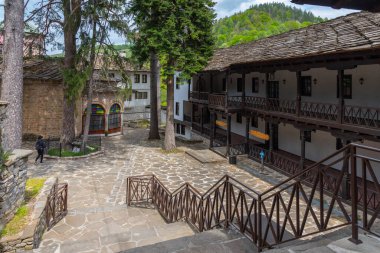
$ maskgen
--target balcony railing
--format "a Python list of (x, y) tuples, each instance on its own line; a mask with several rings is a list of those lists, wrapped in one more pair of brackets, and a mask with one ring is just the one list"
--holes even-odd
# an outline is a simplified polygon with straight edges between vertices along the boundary
[[(295, 115), (299, 112), (300, 117), (316, 119), (327, 121), (338, 121), (339, 117), (339, 105), (327, 103), (308, 102), (302, 101), (300, 104), (299, 110), (297, 110), (297, 100), (289, 100), (273, 99), (258, 97), (245, 97), (245, 106), (251, 108), (259, 110), (278, 112)], [(370, 128), (380, 128), (380, 108), (363, 107), (359, 106), (345, 105), (342, 111), (343, 123), (353, 125), (362, 126)]]
[(210, 94), (209, 97), (209, 105), (215, 107), (220, 107), (224, 108), (226, 104), (226, 102), (225, 95), (218, 95)]
[(194, 100), (208, 101), (209, 93), (207, 92), (201, 92), (194, 91), (190, 92), (190, 98)]
[(184, 114), (184, 121), (187, 122), (191, 122), (191, 116)]

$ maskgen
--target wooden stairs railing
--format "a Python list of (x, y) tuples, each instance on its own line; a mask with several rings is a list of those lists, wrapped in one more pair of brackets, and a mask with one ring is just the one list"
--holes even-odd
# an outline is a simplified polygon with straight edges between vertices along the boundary
[[(183, 219), (200, 232), (222, 226), (226, 227), (233, 226), (252, 241), (259, 251), (282, 243), (346, 226), (351, 224), (353, 243), (360, 243), (357, 230), (361, 228), (373, 234), (372, 228), (380, 212), (380, 185), (375, 173), (375, 166), (380, 166), (380, 150), (356, 144), (350, 144), (332, 155), (279, 184), (263, 192), (258, 192), (226, 174), (206, 192), (202, 194), (187, 182), (173, 192), (169, 191), (155, 175), (135, 176), (127, 178), (127, 196), (126, 200), (128, 205), (153, 204), (167, 222), (172, 223)], [(326, 173), (326, 169), (335, 165), (339, 164), (349, 157), (349, 162), (340, 172), (337, 178), (333, 181)], [(348, 200), (341, 196), (343, 177), (350, 176), (350, 196)], [(375, 185), (375, 191), (368, 191), (368, 181)]]

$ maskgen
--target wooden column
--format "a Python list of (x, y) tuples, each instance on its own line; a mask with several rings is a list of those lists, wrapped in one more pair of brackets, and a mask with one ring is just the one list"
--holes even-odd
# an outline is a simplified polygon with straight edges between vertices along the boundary
[(343, 94), (344, 86), (344, 70), (338, 70), (338, 76), (339, 94), (338, 111), (338, 123), (341, 124), (343, 123), (344, 111), (344, 98)]
[(246, 73), (243, 73), (242, 76), (242, 105), (244, 108), (245, 104), (246, 90)]
[(210, 148), (214, 147), (213, 146), (213, 142), (214, 142), (216, 126), (215, 125), (215, 114), (216, 113), (212, 112), (210, 114)]
[(250, 129), (250, 122), (251, 118), (247, 116), (246, 119), (246, 142), (245, 153), (248, 154), (249, 154), (249, 143), (250, 137), (249, 139), (250, 135), (249, 133)]
[(229, 70), (226, 75), (226, 89), (225, 93), (226, 91), (225, 100), (225, 108), (228, 108), (228, 89), (229, 91), (228, 87), (230, 82), (231, 76)]
[(197, 99), (199, 100), (200, 99), (200, 95), (201, 85), (202, 79), (201, 75), (199, 75), (198, 88), (198, 94)]
[(227, 156), (231, 155), (230, 154), (230, 149), (232, 141), (231, 136), (231, 114), (228, 114), (227, 119)]
[(204, 117), (203, 119), (204, 115), (203, 113), (204, 109), (202, 105), (201, 110), (201, 132), (203, 135), (204, 131)]
[(188, 82), (188, 101), (190, 101), (191, 87), (191, 82), (192, 81)]
[(266, 92), (266, 98), (269, 98), (269, 73), (265, 73), (265, 78)]
[(305, 159), (306, 143), (305, 132), (302, 128), (300, 131), (301, 137), (301, 150), (300, 163), (299, 170), (302, 171), (304, 169)]
[(212, 72), (210, 75), (210, 89), (209, 93), (212, 94), (214, 89), (213, 88), (213, 78), (214, 76)]
[(274, 142), (273, 137), (274, 134), (273, 123), (269, 123), (269, 133), (270, 137), (269, 144), (269, 160), (271, 163), (272, 159), (273, 146)]
[[(349, 171), (349, 167), (348, 169), (349, 163), (349, 158), (343, 160), (342, 170), (345, 170), (342, 181), (342, 198), (348, 200), (350, 197), (350, 189), (349, 176), (350, 178)], [(345, 146), (351, 143), (351, 141), (346, 139), (341, 139), (343, 145), (341, 146)], [(349, 155), (350, 151), (350, 150), (346, 150), (346, 152), (344, 152), (343, 157)]]
[(296, 73), (297, 81), (297, 93), (296, 102), (297, 100), (296, 105), (296, 112), (298, 118), (300, 116), (301, 108), (301, 84), (302, 86), (301, 81), (301, 73), (302, 75), (301, 71), (297, 71)]

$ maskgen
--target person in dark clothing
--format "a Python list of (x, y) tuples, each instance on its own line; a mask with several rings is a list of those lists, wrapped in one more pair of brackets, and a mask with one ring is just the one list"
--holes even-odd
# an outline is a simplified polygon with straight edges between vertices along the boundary
[(40, 159), (40, 163), (43, 163), (43, 159), (44, 151), (46, 147), (46, 145), (44, 141), (43, 142), (43, 137), (41, 136), (39, 136), (37, 141), (35, 145), (36, 151), (37, 149), (38, 155), (36, 159), (35, 158), (35, 163), (37, 163), (38, 159)]

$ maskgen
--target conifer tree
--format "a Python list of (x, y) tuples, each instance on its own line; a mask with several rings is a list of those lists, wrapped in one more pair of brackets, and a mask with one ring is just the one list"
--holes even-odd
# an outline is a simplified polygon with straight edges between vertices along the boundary
[[(166, 126), (164, 146), (164, 150), (171, 150), (176, 148), (175, 142), (174, 123), (174, 75), (175, 71), (181, 71), (184, 80), (203, 69), (212, 55), (214, 44), (214, 38), (212, 32), (212, 28), (215, 15), (213, 8), (214, 2), (210, 0), (132, 0), (130, 10), (134, 14), (138, 32), (136, 39), (135, 44), (140, 45), (145, 42), (149, 47), (154, 49), (160, 57), (162, 72), (167, 88), (167, 111)], [(142, 53), (148, 47), (140, 47)]]

